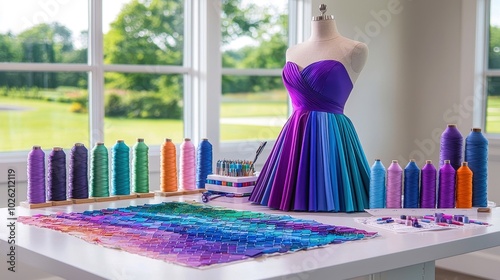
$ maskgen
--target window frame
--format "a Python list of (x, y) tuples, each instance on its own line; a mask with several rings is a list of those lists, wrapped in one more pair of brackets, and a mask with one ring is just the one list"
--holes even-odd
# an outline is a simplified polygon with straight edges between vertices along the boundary
[[(182, 66), (166, 65), (135, 65), (105, 64), (103, 50), (103, 2), (108, 0), (88, 0), (89, 13), (88, 46), (88, 63), (0, 63), (0, 71), (39, 72), (88, 72), (89, 112), (89, 142), (91, 147), (98, 142), (111, 139), (104, 139), (104, 76), (105, 72), (115, 72), (161, 74), (179, 74), (184, 75), (184, 110), (183, 114), (184, 136), (196, 142), (206, 137), (212, 142), (215, 157), (241, 152), (241, 146), (257, 144), (257, 141), (247, 141), (227, 143), (220, 143), (220, 126), (219, 122), (222, 75), (240, 75), (281, 76), (281, 69), (240, 69), (222, 68), (222, 62), (220, 50), (221, 42), (220, 28), (212, 28), (220, 25), (220, 17), (222, 6), (220, 0), (184, 0), (184, 53)], [(303, 40), (308, 35), (311, 12), (311, 2), (306, 0), (289, 0), (289, 46)], [(14, 151), (10, 152), (0, 152), (0, 172), (5, 173), (8, 168), (16, 169), (18, 181), (26, 181), (26, 165), (27, 151)], [(150, 161), (159, 161), (160, 151), (160, 145), (150, 147)], [(153, 165), (149, 172), (159, 172), (159, 166)]]
[[(481, 119), (481, 123), (482, 127), (486, 128), (487, 120), (487, 111), (488, 107), (487, 103), (488, 95), (488, 78), (493, 77), (500, 77), (500, 69), (489, 69), (489, 56), (490, 34), (490, 28), (491, 6), (491, 0), (486, 0), (484, 7), (484, 35), (484, 39), (482, 51), (483, 55), (482, 68), (483, 76), (482, 74), (483, 96), (483, 102), (481, 110), (482, 114)], [(495, 142), (500, 141), (500, 133), (490, 133), (486, 131), (487, 137), (496, 140)]]

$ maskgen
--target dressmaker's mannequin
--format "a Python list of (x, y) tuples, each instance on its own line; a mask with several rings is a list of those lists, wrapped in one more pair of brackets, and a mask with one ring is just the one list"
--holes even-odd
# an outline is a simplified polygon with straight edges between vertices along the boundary
[(325, 16), (326, 6), (321, 4), (322, 16), (313, 18), (311, 37), (305, 42), (291, 48), (287, 52), (287, 63), (283, 66), (282, 79), (291, 100), (293, 111), (280, 133), (259, 175), (249, 200), (256, 203), (285, 211), (309, 211), (360, 212), (367, 208), (369, 203), (370, 168), (353, 124), (344, 113), (344, 108), (353, 88), (353, 84), (364, 65), (367, 57), (367, 45), (341, 36), (337, 30), (332, 16)]
[(344, 37), (338, 32), (334, 16), (324, 15), (326, 8), (325, 4), (319, 7), (323, 14), (321, 16), (313, 17), (311, 24), (311, 36), (304, 42), (289, 48), (286, 53), (286, 60), (296, 63), (301, 69), (314, 62), (322, 60), (336, 60), (341, 62), (345, 67), (353, 83), (356, 81), (365, 64), (368, 54), (368, 48), (366, 44)]

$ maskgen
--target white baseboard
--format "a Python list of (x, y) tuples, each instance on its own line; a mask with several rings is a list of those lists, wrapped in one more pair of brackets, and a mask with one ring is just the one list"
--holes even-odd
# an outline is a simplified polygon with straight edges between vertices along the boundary
[(488, 279), (498, 279), (499, 275), (498, 271), (498, 267), (500, 267), (500, 255), (482, 251), (479, 251), (454, 257), (443, 259), (436, 261), (436, 266), (441, 268), (458, 272)]

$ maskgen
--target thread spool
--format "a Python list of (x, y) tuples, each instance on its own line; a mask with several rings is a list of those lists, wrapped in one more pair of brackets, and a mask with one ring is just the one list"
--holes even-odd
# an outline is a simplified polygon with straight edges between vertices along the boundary
[(92, 150), (91, 157), (90, 180), (90, 188), (89, 193), (91, 197), (109, 197), (109, 178), (108, 155), (108, 151), (103, 142), (98, 142)]
[(421, 171), (420, 206), (422, 208), (436, 208), (436, 183), (437, 171), (431, 160), (427, 160), (424, 166)]
[(212, 174), (212, 145), (207, 138), (203, 138), (199, 145), (197, 149), (196, 163), (196, 187), (199, 189), (204, 189), (207, 177), (208, 174)]
[(69, 162), (68, 187), (68, 197), (76, 199), (83, 199), (88, 198), (89, 193), (88, 184), (88, 151), (84, 144), (80, 143), (76, 143), (72, 148), (70, 154)]
[(179, 174), (180, 180), (180, 188), (186, 190), (195, 190), (195, 148), (190, 138), (185, 138), (184, 142), (180, 145), (180, 170)]
[(463, 160), (463, 137), (460, 132), (454, 124), (449, 124), (441, 136), (440, 151), (440, 167), (444, 166), (444, 160), (450, 160), (450, 163), (455, 170), (456, 170), (460, 167)]
[(399, 164), (397, 160), (393, 160), (391, 164), (387, 170), (387, 179), (386, 202), (386, 208), (401, 208), (402, 204), (401, 198), (402, 194), (402, 181), (403, 171)]
[(161, 153), (160, 166), (161, 164), (160, 177), (161, 179), (160, 188), (162, 192), (174, 192), (178, 190), (177, 172), (176, 155), (176, 148), (174, 144), (171, 139), (166, 139), (161, 148)]
[(130, 195), (130, 149), (124, 142), (124, 140), (117, 140), (116, 144), (115, 144), (111, 150), (112, 167), (111, 176), (111, 195)]
[(386, 170), (383, 164), (380, 159), (376, 159), (374, 163), (371, 168), (370, 180), (369, 199), (369, 206), (371, 209), (380, 208), (385, 208), (386, 188)]
[(404, 169), (404, 195), (403, 208), (419, 208), (419, 188), (420, 170), (416, 163), (413, 158)]
[(488, 204), (487, 195), (488, 160), (488, 141), (481, 132), (481, 128), (473, 128), (469, 135), (466, 137), (465, 152), (465, 160), (473, 173), (473, 184), (472, 201), (473, 207), (487, 207)]
[(440, 168), (439, 173), (438, 201), (438, 208), (454, 208), (455, 198), (455, 180), (456, 172), (452, 165), (451, 166), (450, 160), (445, 160), (444, 165)]
[(472, 206), (473, 173), (468, 166), (468, 162), (463, 162), (461, 167), (457, 170), (456, 183), (456, 208), (471, 208)]
[(67, 181), (66, 174), (67, 176), (66, 167), (66, 156), (62, 148), (58, 147), (54, 147), (49, 155), (48, 162), (48, 175), (47, 177), (48, 193), (47, 193), (49, 201), (62, 201), (67, 199), (66, 186)]
[(149, 147), (145, 144), (144, 139), (138, 138), (137, 142), (133, 148), (133, 170), (132, 174), (133, 180), (133, 191), (136, 193), (149, 193), (149, 168), (148, 155)]
[(45, 172), (45, 154), (40, 146), (33, 146), (33, 147), (28, 156), (27, 163), (27, 201), (31, 204), (42, 203), (46, 202), (46, 195)]

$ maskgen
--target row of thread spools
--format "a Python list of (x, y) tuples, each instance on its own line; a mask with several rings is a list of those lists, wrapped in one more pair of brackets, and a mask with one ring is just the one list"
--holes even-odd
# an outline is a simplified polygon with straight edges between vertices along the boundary
[[(28, 155), (27, 172), (28, 185), (27, 190), (27, 199), (29, 204), (43, 203), (47, 201), (61, 201), (69, 199), (85, 199), (91, 197), (96, 198), (149, 192), (149, 148), (143, 139), (139, 139), (131, 149), (123, 140), (118, 140), (109, 152), (103, 143), (97, 143), (90, 152), (83, 144), (77, 143), (71, 148), (68, 163), (66, 154), (62, 148), (55, 146), (46, 159), (44, 151), (38, 146), (34, 146)], [(180, 190), (191, 190), (204, 187), (207, 175), (212, 173), (212, 146), (207, 139), (203, 139), (196, 149), (191, 140), (187, 137), (180, 146), (179, 163), (179, 168), (177, 168), (177, 154), (175, 145), (169, 138), (161, 145), (160, 170), (160, 191), (165, 192), (174, 192)]]
[(387, 171), (380, 160), (376, 160), (371, 168), (370, 189), (370, 208), (458, 208), (487, 207), (488, 203), (487, 196), (487, 182), (488, 142), (479, 128), (473, 128), (465, 140), (465, 147), (463, 147), (464, 139), (455, 125), (449, 125), (441, 136), (439, 169), (437, 169), (429, 159), (421, 170), (413, 159), (403, 170), (397, 161), (393, 160)]

